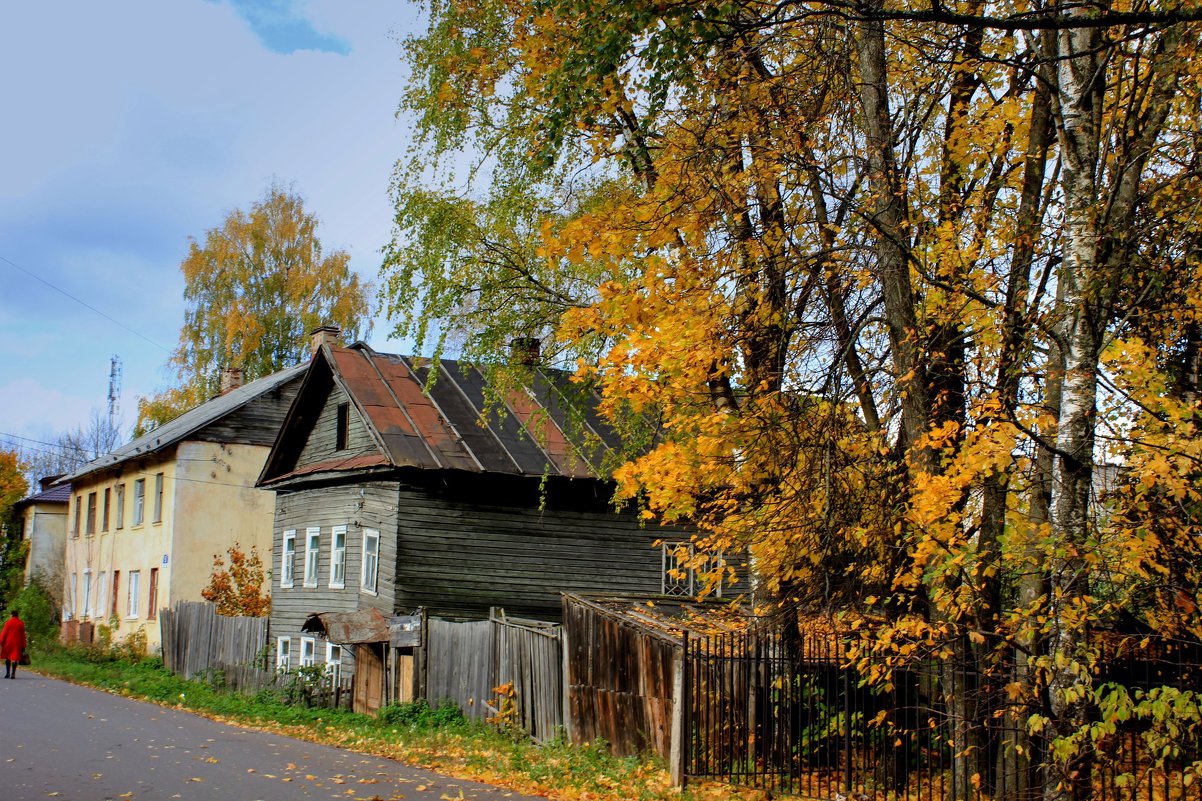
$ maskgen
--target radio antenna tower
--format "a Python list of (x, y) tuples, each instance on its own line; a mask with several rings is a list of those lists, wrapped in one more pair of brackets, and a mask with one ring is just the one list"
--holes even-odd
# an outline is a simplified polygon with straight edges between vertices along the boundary
[(110, 429), (116, 429), (120, 410), (120, 398), (122, 374), (122, 363), (119, 356), (114, 355), (111, 359), (110, 375), (108, 397), (108, 417)]

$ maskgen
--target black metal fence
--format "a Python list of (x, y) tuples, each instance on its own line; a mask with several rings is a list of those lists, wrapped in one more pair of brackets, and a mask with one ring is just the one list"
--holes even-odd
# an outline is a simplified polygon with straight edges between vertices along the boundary
[[(901, 664), (852, 663), (846, 640), (836, 635), (783, 639), (778, 632), (755, 630), (686, 638), (685, 702), (686, 774), (821, 799), (874, 799), (1036, 801), (1046, 797), (1049, 739), (1031, 727), (1031, 709), (1020, 707), (1007, 686), (1007, 666), (990, 678), (976, 675), (942, 651), (939, 655), (917, 651)], [(1122, 801), (1202, 799), (1202, 791), (1182, 768), (1198, 758), (1194, 743), (1177, 742), (1171, 759), (1147, 737), (1146, 725), (1128, 719), (1112, 733), (1089, 742), (1089, 759), (1074, 764), (1077, 797)], [(1202, 653), (1196, 644), (1117, 637), (1102, 644), (1094, 682), (1112, 682), (1133, 692), (1161, 686), (1202, 691)], [(1191, 738), (1182, 720), (1181, 738)], [(877, 681), (865, 680), (875, 670)]]

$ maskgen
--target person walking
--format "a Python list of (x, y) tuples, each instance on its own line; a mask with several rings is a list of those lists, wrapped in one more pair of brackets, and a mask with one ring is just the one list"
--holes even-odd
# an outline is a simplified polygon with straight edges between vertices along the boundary
[(27, 646), (24, 622), (20, 620), (17, 610), (13, 609), (10, 617), (0, 631), (0, 655), (5, 659), (5, 679), (15, 679), (22, 653)]

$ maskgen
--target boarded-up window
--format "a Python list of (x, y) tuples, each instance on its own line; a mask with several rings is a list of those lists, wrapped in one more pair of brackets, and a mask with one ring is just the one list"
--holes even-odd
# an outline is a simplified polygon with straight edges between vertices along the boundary
[(153, 620), (156, 618), (157, 608), (157, 601), (158, 579), (159, 571), (157, 567), (150, 570), (150, 579), (148, 597), (148, 609), (147, 620)]
[(155, 477), (155, 493), (152, 522), (158, 523), (162, 522), (163, 506), (164, 478), (164, 473), (158, 473)]
[(101, 523), (101, 531), (109, 531), (110, 511), (111, 489), (105, 487), (103, 495), (103, 505)]
[(125, 483), (116, 485), (116, 506), (115, 529), (123, 529), (124, 523)]
[(97, 492), (88, 493), (86, 531), (87, 535), (93, 535), (96, 533), (97, 511)]
[(111, 617), (118, 617), (119, 612), (120, 570), (119, 571), (113, 571), (112, 587), (111, 606), (109, 613)]

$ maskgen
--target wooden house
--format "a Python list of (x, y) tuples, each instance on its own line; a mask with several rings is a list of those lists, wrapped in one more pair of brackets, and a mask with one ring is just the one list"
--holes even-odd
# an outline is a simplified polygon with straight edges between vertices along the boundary
[[(329, 671), (353, 671), (352, 645), (372, 666), (389, 662), (384, 643), (320, 641), (321, 621), (373, 607), (386, 617), (423, 611), (426, 615), (459, 620), (488, 618), (490, 608), (501, 607), (514, 616), (553, 621), (561, 617), (560, 592), (661, 593), (665, 583), (664, 556), (656, 540), (680, 540), (684, 534), (642, 525), (635, 514), (615, 513), (611, 504), (612, 486), (579, 442), (587, 439), (602, 450), (615, 444), (613, 434), (592, 411), (572, 402), (575, 389), (565, 373), (532, 365), (530, 386), (506, 395), (499, 409), (489, 405), (485, 376), (477, 369), (446, 359), (434, 367), (413, 358), (376, 352), (362, 342), (343, 348), (327, 341), (317, 346), (307, 374), (264, 467), (259, 486), (276, 490), (271, 627), (276, 665), (283, 669), (326, 662)], [(389, 692), (375, 689), (370, 699), (357, 698), (356, 708), (374, 709)]]

